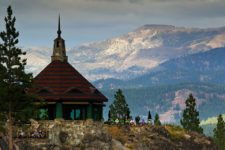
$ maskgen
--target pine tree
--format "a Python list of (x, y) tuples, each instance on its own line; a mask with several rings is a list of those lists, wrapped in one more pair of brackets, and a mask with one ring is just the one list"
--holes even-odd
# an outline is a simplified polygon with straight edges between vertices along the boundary
[(182, 119), (181, 118), (180, 122), (184, 129), (191, 131), (196, 131), (194, 132), (202, 133), (203, 131), (203, 129), (199, 126), (200, 122), (199, 117), (198, 119), (199, 113), (196, 109), (196, 99), (192, 96), (194, 95), (190, 94), (185, 103), (186, 104), (186, 108), (184, 109)]
[(131, 119), (130, 112), (130, 110), (128, 109), (126, 117), (126, 119)]
[(217, 121), (217, 125), (215, 129), (214, 130), (214, 138), (215, 142), (217, 145), (219, 149), (220, 150), (224, 150), (225, 148), (225, 123), (221, 114), (220, 114), (217, 119), (218, 123)]
[(33, 101), (33, 97), (26, 92), (27, 88), (31, 87), (32, 79), (32, 75), (25, 73), (26, 59), (21, 59), (26, 53), (17, 47), (18, 41), (19, 32), (16, 31), (15, 24), (16, 18), (12, 16), (13, 12), (10, 5), (7, 9), (7, 15), (4, 20), (5, 20), (5, 25), (6, 29), (0, 33), (0, 39), (3, 41), (0, 41), (0, 74), (1, 72), (0, 79), (0, 113), (2, 114), (1, 121), (7, 120), (7, 134), (9, 145), (9, 150), (13, 150), (13, 135), (12, 137), (13, 129), (13, 125), (18, 121), (24, 120), (31, 114), (33, 106), (32, 99)]
[(159, 126), (161, 125), (161, 120), (160, 122), (159, 115), (157, 113), (154, 118), (154, 125)]
[(139, 125), (140, 123), (140, 118), (141, 120), (140, 116), (136, 116), (135, 119), (136, 124)]
[(151, 124), (152, 120), (151, 112), (149, 110), (148, 112), (148, 123)]
[(148, 111), (148, 120), (152, 120), (152, 117), (150, 111)]
[(125, 120), (128, 114), (128, 111), (130, 114), (130, 111), (127, 102), (126, 104), (125, 96), (123, 94), (122, 90), (119, 89), (114, 96), (114, 98), (115, 98), (113, 103), (110, 106), (111, 118), (115, 120), (116, 119)]

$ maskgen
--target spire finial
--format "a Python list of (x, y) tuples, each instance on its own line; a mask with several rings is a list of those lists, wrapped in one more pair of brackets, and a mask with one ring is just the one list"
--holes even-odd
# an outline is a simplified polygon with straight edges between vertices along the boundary
[(58, 37), (61, 37), (61, 28), (60, 19), (60, 15), (59, 13), (58, 22), (58, 32), (57, 30)]

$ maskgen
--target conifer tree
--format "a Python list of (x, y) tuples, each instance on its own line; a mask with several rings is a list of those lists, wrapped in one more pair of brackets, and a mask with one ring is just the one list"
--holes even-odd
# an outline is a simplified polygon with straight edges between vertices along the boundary
[(27, 119), (28, 115), (32, 114), (33, 102), (32, 104), (33, 97), (26, 92), (31, 85), (32, 81), (32, 75), (25, 72), (26, 59), (22, 58), (26, 53), (17, 47), (18, 41), (19, 32), (16, 31), (15, 24), (16, 18), (12, 16), (13, 12), (10, 5), (7, 9), (7, 15), (4, 20), (5, 20), (5, 31), (0, 32), (0, 90), (0, 105), (1, 121), (7, 120), (6, 128), (6, 135), (8, 139), (9, 146), (9, 150), (13, 150), (13, 126), (17, 121)]
[(140, 116), (136, 116), (135, 119), (136, 124), (139, 125), (140, 123), (140, 118), (141, 120)]
[(148, 113), (148, 120), (152, 120), (151, 112), (149, 110)]
[(218, 121), (215, 129), (214, 130), (214, 138), (215, 142), (217, 145), (219, 149), (220, 150), (224, 150), (225, 148), (225, 123), (221, 114), (220, 114), (217, 119), (217, 121)]
[(159, 115), (157, 114), (155, 114), (154, 121), (154, 125), (159, 126), (161, 125), (161, 120), (160, 122)]
[(116, 119), (125, 120), (127, 116), (128, 112), (130, 112), (128, 105), (126, 102), (125, 97), (123, 94), (122, 90), (120, 89), (119, 89), (114, 96), (114, 98), (115, 98), (113, 103), (110, 106), (111, 118), (115, 120)]
[(130, 110), (128, 109), (126, 117), (126, 119), (131, 119), (132, 118), (130, 114)]
[(147, 120), (150, 125), (152, 122), (152, 118), (151, 113), (152, 112), (148, 111), (148, 118), (147, 119), (149, 120)]
[(199, 113), (196, 109), (196, 99), (192, 96), (194, 95), (190, 94), (185, 103), (186, 104), (186, 108), (184, 109), (182, 119), (181, 118), (180, 122), (184, 129), (191, 131), (196, 131), (194, 132), (202, 133), (203, 131), (203, 129), (198, 125), (200, 125), (200, 121), (198, 117), (199, 117)]

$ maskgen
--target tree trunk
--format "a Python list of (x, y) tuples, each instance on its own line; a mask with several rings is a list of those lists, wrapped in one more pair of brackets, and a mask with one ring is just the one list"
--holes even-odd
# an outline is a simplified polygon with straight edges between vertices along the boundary
[(13, 132), (12, 129), (13, 131), (12, 120), (12, 115), (10, 111), (9, 113), (8, 127), (8, 138), (9, 150), (13, 150), (13, 134), (12, 136)]

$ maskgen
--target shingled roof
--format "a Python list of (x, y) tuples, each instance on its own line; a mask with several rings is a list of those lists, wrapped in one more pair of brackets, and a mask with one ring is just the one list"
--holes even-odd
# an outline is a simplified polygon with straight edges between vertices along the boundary
[(42, 98), (47, 101), (69, 101), (67, 102), (76, 101), (83, 101), (104, 102), (108, 101), (106, 97), (101, 93), (86, 79), (74, 68), (66, 61), (64, 62), (58, 60), (54, 60), (42, 71), (34, 78), (35, 89), (32, 91)]

